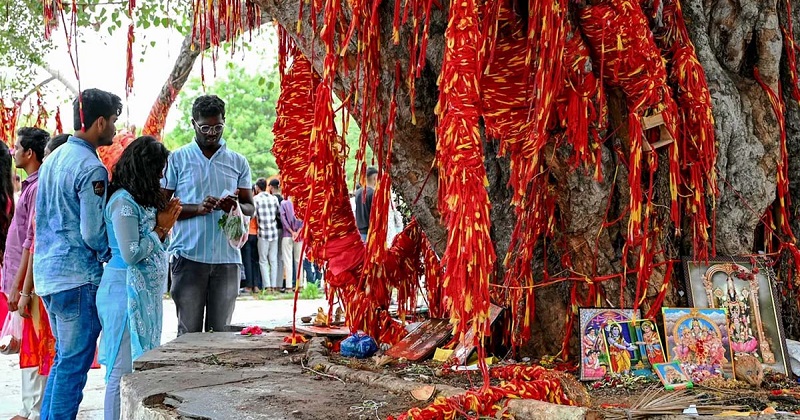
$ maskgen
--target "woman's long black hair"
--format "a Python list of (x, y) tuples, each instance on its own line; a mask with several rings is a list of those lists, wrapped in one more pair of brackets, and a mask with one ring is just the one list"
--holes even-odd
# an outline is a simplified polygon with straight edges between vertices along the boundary
[(160, 180), (167, 163), (169, 152), (163, 144), (151, 136), (141, 136), (129, 144), (122, 154), (113, 171), (112, 181), (109, 190), (109, 196), (120, 189), (124, 189), (130, 193), (137, 204), (144, 207), (151, 207), (161, 210), (166, 209), (167, 201), (161, 190)]
[(14, 165), (11, 153), (6, 143), (0, 142), (0, 250), (4, 253), (7, 234), (14, 211)]

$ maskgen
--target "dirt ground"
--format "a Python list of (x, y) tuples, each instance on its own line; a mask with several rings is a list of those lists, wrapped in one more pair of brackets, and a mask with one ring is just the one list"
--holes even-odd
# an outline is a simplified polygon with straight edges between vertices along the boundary
[(361, 384), (349, 383), (345, 386), (336, 380), (324, 378), (305, 372), (294, 376), (291, 386), (303, 391), (299, 394), (281, 395), (263, 395), (248, 403), (241, 406), (242, 412), (246, 410), (252, 414), (252, 406), (259, 406), (257, 412), (261, 411), (275, 415), (279, 413), (296, 419), (311, 420), (331, 419), (336, 412), (340, 418), (345, 416), (349, 419), (363, 420), (370, 419), (384, 419), (391, 415), (398, 415), (419, 404), (410, 397), (398, 396), (376, 388)]

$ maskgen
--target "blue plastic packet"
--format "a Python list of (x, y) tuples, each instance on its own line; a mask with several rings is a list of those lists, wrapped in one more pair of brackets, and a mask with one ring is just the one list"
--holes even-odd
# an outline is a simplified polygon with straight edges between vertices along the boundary
[(343, 357), (353, 357), (361, 359), (370, 357), (377, 352), (378, 348), (377, 344), (373, 338), (365, 334), (360, 333), (349, 336), (340, 343), (340, 352)]

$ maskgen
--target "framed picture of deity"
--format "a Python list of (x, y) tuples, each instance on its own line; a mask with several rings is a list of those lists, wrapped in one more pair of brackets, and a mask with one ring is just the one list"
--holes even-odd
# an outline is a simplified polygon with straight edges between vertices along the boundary
[(733, 365), (733, 359), (730, 345), (727, 310), (723, 308), (662, 308), (667, 353), (670, 362), (675, 361), (679, 362), (681, 367), (694, 383), (700, 383), (706, 379), (719, 377), (732, 378), (734, 374)]
[(657, 326), (653, 320), (645, 319), (617, 323), (613, 322), (604, 328), (604, 336), (608, 352), (611, 371), (617, 373), (631, 374), (635, 376), (643, 376), (654, 377), (653, 365), (666, 362), (666, 358)]
[(602, 379), (606, 373), (612, 372), (608, 349), (604, 337), (605, 329), (613, 324), (635, 320), (640, 316), (638, 310), (628, 309), (600, 308), (579, 308), (581, 343), (581, 359), (580, 380), (589, 381)]
[(679, 362), (675, 361), (676, 362), (662, 363), (655, 364), (654, 367), (659, 378), (667, 390), (680, 390), (689, 388), (693, 388), (693, 384), (686, 374), (683, 372)]
[(775, 276), (767, 258), (728, 258), (712, 260), (705, 262), (684, 260), (686, 288), (690, 306), (698, 308), (723, 308), (727, 310), (729, 321), (729, 335), (734, 356), (746, 354), (754, 356), (766, 367), (784, 374), (790, 374), (785, 343), (785, 337), (780, 309), (776, 302)]
[(651, 364), (647, 362), (647, 358), (643, 354), (636, 328), (637, 321), (626, 321), (620, 322), (610, 321), (603, 330), (603, 334), (608, 355), (610, 371), (615, 373), (630, 374), (637, 376), (652, 376)]

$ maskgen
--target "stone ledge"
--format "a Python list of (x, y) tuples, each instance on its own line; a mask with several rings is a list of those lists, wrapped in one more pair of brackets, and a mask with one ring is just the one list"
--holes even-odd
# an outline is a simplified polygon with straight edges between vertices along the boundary
[(302, 374), (300, 367), (294, 364), (281, 348), (285, 334), (270, 334), (248, 337), (226, 333), (188, 334), (146, 354), (136, 362), (136, 370), (122, 379), (121, 417), (125, 419), (162, 420), (182, 419), (323, 420), (347, 416), (348, 410), (370, 401), (375, 403), (383, 416), (406, 409), (414, 403), (410, 398), (388, 392), (380, 387), (371, 387), (360, 382), (354, 382), (344, 385), (316, 374)]

